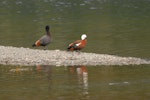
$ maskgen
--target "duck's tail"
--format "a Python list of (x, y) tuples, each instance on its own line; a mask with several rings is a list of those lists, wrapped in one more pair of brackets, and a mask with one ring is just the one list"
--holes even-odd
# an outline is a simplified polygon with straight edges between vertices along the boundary
[(75, 45), (71, 45), (73, 46), (68, 46), (67, 51), (73, 51), (77, 49)]
[(33, 47), (35, 47), (36, 46), (35, 42), (32, 46)]
[(73, 47), (69, 46), (67, 49), (67, 51), (71, 51), (69, 50)]
[(37, 46), (41, 46), (41, 44), (40, 40), (38, 40), (31, 46), (33, 47)]

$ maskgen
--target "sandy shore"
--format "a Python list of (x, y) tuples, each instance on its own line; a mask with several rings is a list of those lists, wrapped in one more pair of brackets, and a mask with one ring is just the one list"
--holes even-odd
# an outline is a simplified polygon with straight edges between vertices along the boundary
[(129, 65), (150, 64), (150, 61), (145, 60), (143, 59), (131, 57), (121, 57), (112, 55), (100, 54), (91, 53), (79, 52), (70, 52), (58, 50), (41, 50), (25, 48), (21, 47), (21, 48), (7, 46), (0, 46), (0, 64), (9, 65), (50, 65), (61, 66), (78, 65)]

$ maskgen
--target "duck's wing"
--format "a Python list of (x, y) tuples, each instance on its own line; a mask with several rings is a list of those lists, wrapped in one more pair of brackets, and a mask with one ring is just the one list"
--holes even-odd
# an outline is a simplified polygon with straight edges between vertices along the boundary
[(51, 42), (51, 38), (47, 35), (42, 36), (40, 39), (39, 39), (42, 45), (46, 45), (50, 43)]
[(78, 40), (74, 42), (69, 44), (68, 48), (67, 49), (67, 50), (72, 51), (77, 50), (79, 45), (81, 44), (81, 40)]
[(74, 42), (69, 44), (69, 46), (73, 46), (77, 44), (81, 43), (81, 40), (78, 40)]
[(39, 39), (32, 45), (33, 47), (36, 46), (44, 46), (48, 45), (51, 41), (51, 38), (47, 35), (45, 35), (43, 36)]

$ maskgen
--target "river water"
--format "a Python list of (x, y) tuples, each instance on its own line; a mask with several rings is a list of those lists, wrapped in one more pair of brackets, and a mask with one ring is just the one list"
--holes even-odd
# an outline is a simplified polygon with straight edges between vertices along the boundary
[[(150, 23), (150, 0), (0, 0), (0, 45), (32, 48), (31, 45), (41, 36), (45, 33), (45, 26), (50, 24), (52, 34), (53, 42), (46, 48), (52, 50), (58, 49), (61, 50), (65, 50), (70, 42), (80, 39), (80, 35), (84, 33), (88, 35), (88, 43), (83, 52), (90, 52), (102, 54), (107, 54), (130, 57), (135, 57), (149, 59), (150, 57), (150, 27), (149, 29)], [(82, 99), (93, 100), (116, 100), (125, 99), (134, 100), (132, 99), (141, 100), (148, 100), (150, 97), (150, 71), (149, 65), (115, 66), (70, 66), (66, 67), (44, 66), (41, 65), (37, 66), (8, 66), (0, 65), (0, 99), (5, 100), (14, 100), (18, 99), (25, 100), (29, 99), (36, 100), (78, 100)], [(44, 49), (42, 48), (34, 48), (37, 49)]]

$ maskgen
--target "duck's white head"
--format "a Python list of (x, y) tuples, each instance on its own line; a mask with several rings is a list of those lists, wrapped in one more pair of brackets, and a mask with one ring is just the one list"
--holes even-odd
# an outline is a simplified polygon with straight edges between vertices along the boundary
[(87, 38), (87, 35), (86, 34), (82, 34), (81, 39), (83, 40)]

